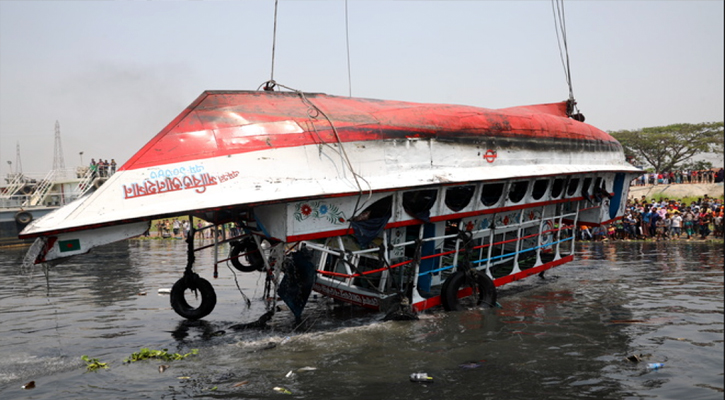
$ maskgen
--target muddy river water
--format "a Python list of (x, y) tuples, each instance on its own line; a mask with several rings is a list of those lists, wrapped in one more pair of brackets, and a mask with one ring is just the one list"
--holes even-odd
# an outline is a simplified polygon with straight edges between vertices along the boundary
[[(21, 267), (24, 249), (0, 249), (0, 399), (264, 399), (271, 398), (337, 399), (722, 399), (724, 375), (723, 244), (708, 242), (631, 242), (578, 244), (575, 261), (547, 272), (544, 280), (534, 276), (498, 289), (501, 308), (447, 313), (438, 308), (422, 314), (417, 321), (382, 321), (382, 315), (335, 304), (322, 297), (312, 298), (303, 315), (306, 323), (296, 330), (291, 312), (278, 312), (264, 329), (232, 330), (229, 326), (256, 320), (264, 311), (262, 300), (264, 279), (258, 274), (234, 274), (225, 267), (220, 268), (218, 280), (211, 277), (212, 250), (197, 255), (197, 272), (212, 282), (219, 298), (214, 312), (201, 322), (186, 323), (171, 310), (168, 296), (158, 291), (169, 288), (181, 276), (185, 262), (183, 240), (132, 240), (108, 246), (49, 269)], [(142, 348), (157, 349), (184, 355), (198, 348), (198, 354), (174, 361), (147, 360), (123, 363)], [(106, 363), (109, 368), (89, 373), (82, 355)], [(428, 373), (430, 383), (412, 383), (409, 378), (413, 372)], [(647, 368), (648, 363), (663, 363), (658, 370)], [(248, 308), (239, 289), (253, 301)], [(35, 388), (21, 388), (32, 380)], [(626, 360), (636, 355), (640, 362)]]

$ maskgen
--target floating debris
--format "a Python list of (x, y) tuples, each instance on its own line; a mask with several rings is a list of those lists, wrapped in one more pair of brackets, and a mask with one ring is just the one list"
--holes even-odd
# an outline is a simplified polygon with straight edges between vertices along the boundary
[(281, 393), (288, 394), (292, 394), (292, 392), (287, 389), (286, 389), (282, 387), (274, 387), (273, 390), (278, 392)]
[(642, 354), (636, 355), (638, 354), (633, 354), (631, 355), (626, 357), (626, 359), (632, 362), (641, 362), (642, 360)]
[(162, 373), (169, 368), (169, 365), (159, 365), (158, 369), (159, 373)]
[(181, 377), (177, 377), (177, 379), (182, 380), (188, 380), (192, 378), (188, 376), (179, 376)]
[(428, 374), (423, 372), (419, 372), (417, 373), (412, 373), (410, 376), (410, 380), (411, 382), (422, 383), (433, 383), (433, 377), (428, 376)]
[(171, 292), (171, 288), (162, 288), (158, 289), (158, 294), (162, 295), (165, 294), (170, 294)]
[(317, 368), (315, 367), (311, 367), (307, 366), (305, 367), (300, 368), (296, 371), (300, 372), (304, 372), (317, 370)]
[(284, 376), (287, 378), (289, 378), (293, 376), (294, 374), (295, 373), (291, 370)]
[(662, 368), (666, 365), (663, 363), (650, 363), (646, 365), (649, 370), (657, 370)]
[(136, 294), (139, 296), (146, 296), (147, 294), (147, 292), (143, 291), (139, 292)]
[(31, 389), (35, 388), (35, 381), (31, 381), (20, 387), (23, 389)]
[(248, 381), (240, 381), (242, 382), (238, 382), (232, 385), (231, 387), (240, 387), (248, 384), (250, 382)]
[(460, 364), (459, 363), (459, 368), (464, 369), (473, 369), (478, 368), (482, 366), (481, 362), (477, 361), (470, 361)]

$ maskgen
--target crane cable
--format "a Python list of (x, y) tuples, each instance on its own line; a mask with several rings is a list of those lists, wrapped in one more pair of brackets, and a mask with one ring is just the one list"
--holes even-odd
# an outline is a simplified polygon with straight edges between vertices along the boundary
[[(557, 43), (559, 48), (562, 65), (564, 69), (565, 76), (569, 90), (569, 97), (567, 105), (567, 114), (572, 118), (581, 122), (584, 122), (584, 116), (581, 114), (576, 106), (576, 102), (573, 93), (573, 87), (571, 78), (570, 65), (568, 50), (568, 46), (566, 34), (566, 26), (563, 0), (552, 0), (551, 3), (554, 16), (554, 22), (557, 39)], [(563, 51), (562, 48), (562, 42), (563, 44)]]
[(346, 38), (347, 60), (348, 84), (349, 93), (349, 97), (352, 97), (351, 78), (350, 54), (349, 35), (348, 12), (348, 4), (347, 0), (345, 0), (345, 22)]
[[(272, 51), (271, 72), (271, 76), (269, 82), (274, 83), (274, 74), (275, 54), (276, 42), (277, 22), (278, 0), (275, 0), (274, 14), (273, 35)], [(265, 86), (265, 90), (272, 90), (274, 86)]]

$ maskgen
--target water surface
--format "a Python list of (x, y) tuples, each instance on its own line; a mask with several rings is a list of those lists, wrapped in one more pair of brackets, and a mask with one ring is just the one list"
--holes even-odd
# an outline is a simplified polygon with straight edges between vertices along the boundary
[[(212, 250), (197, 255), (197, 272), (212, 282), (219, 297), (215, 311), (203, 321), (187, 324), (171, 310), (168, 296), (158, 294), (159, 289), (170, 288), (181, 276), (186, 260), (182, 240), (132, 240), (104, 247), (51, 268), (21, 269), (23, 249), (0, 251), (0, 399), (186, 399), (246, 398), (367, 399), (495, 398), (598, 399), (721, 399), (723, 395), (723, 243), (697, 242), (665, 243), (637, 242), (579, 244), (575, 261), (547, 272), (545, 279), (534, 277), (500, 288), (498, 309), (446, 313), (439, 309), (423, 313), (418, 321), (382, 321), (382, 315), (313, 298), (304, 313), (305, 324), (295, 331), (290, 312), (277, 312), (267, 329), (231, 330), (230, 325), (254, 321), (265, 311), (262, 301), (264, 279), (260, 274), (235, 274), (221, 266), (218, 279), (212, 279)], [(200, 354), (171, 362), (148, 360), (129, 364), (122, 361), (143, 347), (186, 353), (198, 348)], [(82, 354), (109, 364), (110, 369), (87, 373)], [(409, 382), (412, 372), (427, 372), (434, 380), (429, 385)], [(665, 367), (656, 371), (645, 368), (648, 362), (663, 362)], [(632, 354), (642, 354), (642, 363), (625, 360)], [(36, 388), (24, 391), (21, 385), (35, 380)], [(239, 289), (253, 301), (248, 309)], [(170, 367), (159, 373), (162, 364)]]

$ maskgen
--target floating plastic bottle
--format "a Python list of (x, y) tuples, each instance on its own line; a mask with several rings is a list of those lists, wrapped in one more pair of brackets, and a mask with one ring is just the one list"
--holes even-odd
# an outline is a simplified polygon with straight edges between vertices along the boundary
[(418, 373), (414, 373), (410, 375), (410, 380), (411, 382), (424, 383), (431, 383), (433, 382), (433, 378), (429, 376), (428, 375), (427, 373), (419, 372)]
[(651, 370), (657, 370), (663, 368), (665, 364), (663, 363), (649, 363), (648, 365), (647, 363), (647, 368)]

